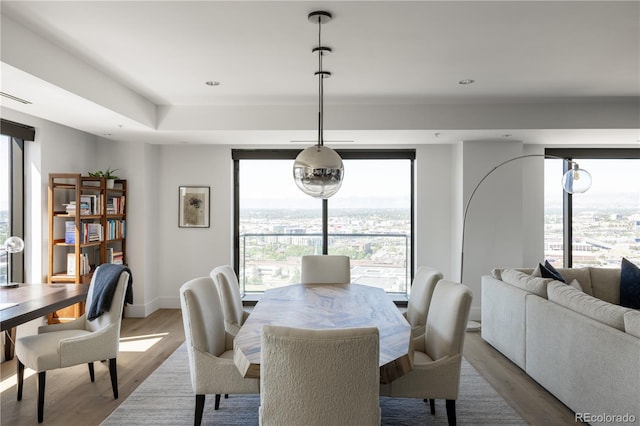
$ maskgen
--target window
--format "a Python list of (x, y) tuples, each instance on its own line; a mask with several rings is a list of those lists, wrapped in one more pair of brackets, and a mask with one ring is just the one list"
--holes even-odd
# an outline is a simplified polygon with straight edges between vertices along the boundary
[(23, 224), (23, 186), (24, 175), (23, 154), (24, 140), (34, 140), (34, 132), (32, 128), (8, 121), (2, 119), (0, 137), (0, 283), (15, 282), (24, 282), (24, 270), (23, 253), (9, 254), (5, 251), (4, 242), (11, 236), (18, 236), (24, 239)]
[[(608, 267), (619, 267), (621, 258), (625, 257), (635, 264), (640, 264), (640, 150), (612, 149), (563, 149), (561, 150), (547, 150), (547, 154), (557, 155), (577, 161), (582, 169), (586, 170), (592, 175), (592, 186), (587, 192), (580, 194), (564, 195), (559, 183), (562, 177), (562, 160), (550, 159), (545, 160), (545, 256), (556, 266), (579, 267), (589, 266)], [(571, 241), (571, 250), (565, 250), (565, 241)]]
[(243, 293), (261, 292), (267, 289), (300, 282), (300, 257), (309, 254), (344, 254), (350, 256), (352, 281), (381, 287), (390, 293), (406, 293), (412, 275), (413, 241), (413, 174), (414, 150), (339, 150), (345, 165), (345, 180), (339, 192), (328, 200), (314, 199), (302, 193), (293, 182), (292, 169), (293, 161), (300, 150), (234, 150), (235, 210), (235, 266)]

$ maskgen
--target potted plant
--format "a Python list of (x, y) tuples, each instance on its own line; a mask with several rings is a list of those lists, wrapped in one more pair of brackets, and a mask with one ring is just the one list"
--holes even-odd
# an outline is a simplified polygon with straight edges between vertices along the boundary
[(94, 177), (103, 177), (107, 179), (106, 183), (106, 187), (111, 190), (114, 186), (115, 180), (119, 178), (114, 173), (120, 169), (111, 169), (110, 167), (105, 170), (106, 171), (89, 172), (89, 176)]

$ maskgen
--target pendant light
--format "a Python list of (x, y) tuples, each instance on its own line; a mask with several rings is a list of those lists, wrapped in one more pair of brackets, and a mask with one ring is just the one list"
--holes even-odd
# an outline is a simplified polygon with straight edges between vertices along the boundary
[(571, 168), (563, 175), (562, 184), (564, 191), (570, 194), (580, 193), (584, 193), (591, 187), (592, 181), (590, 173), (583, 169), (581, 169), (577, 163), (570, 161)]
[(322, 65), (323, 56), (331, 52), (331, 48), (321, 45), (321, 25), (330, 21), (333, 16), (327, 11), (315, 11), (308, 15), (309, 21), (318, 25), (318, 46), (311, 51), (318, 55), (318, 70), (315, 74), (318, 78), (319, 89), (318, 128), (318, 144), (300, 151), (294, 163), (293, 174), (295, 183), (304, 193), (316, 198), (326, 199), (337, 193), (341, 186), (343, 180), (344, 168), (342, 160), (338, 153), (328, 147), (324, 146), (323, 127), (323, 80), (332, 74), (328, 71), (323, 70)]

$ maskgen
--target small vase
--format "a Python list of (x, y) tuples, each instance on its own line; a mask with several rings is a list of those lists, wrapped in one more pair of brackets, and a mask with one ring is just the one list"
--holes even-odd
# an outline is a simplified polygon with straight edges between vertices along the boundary
[(109, 189), (114, 189), (115, 179), (107, 179), (106, 184), (106, 188)]

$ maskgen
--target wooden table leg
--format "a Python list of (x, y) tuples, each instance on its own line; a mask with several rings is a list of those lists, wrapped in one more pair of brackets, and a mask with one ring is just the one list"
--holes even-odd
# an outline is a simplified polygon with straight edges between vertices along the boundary
[(16, 326), (8, 330), (5, 330), (5, 339), (4, 352), (5, 358), (4, 356), (5, 361), (13, 359), (14, 355), (14, 348), (15, 350), (14, 344), (16, 336)]

